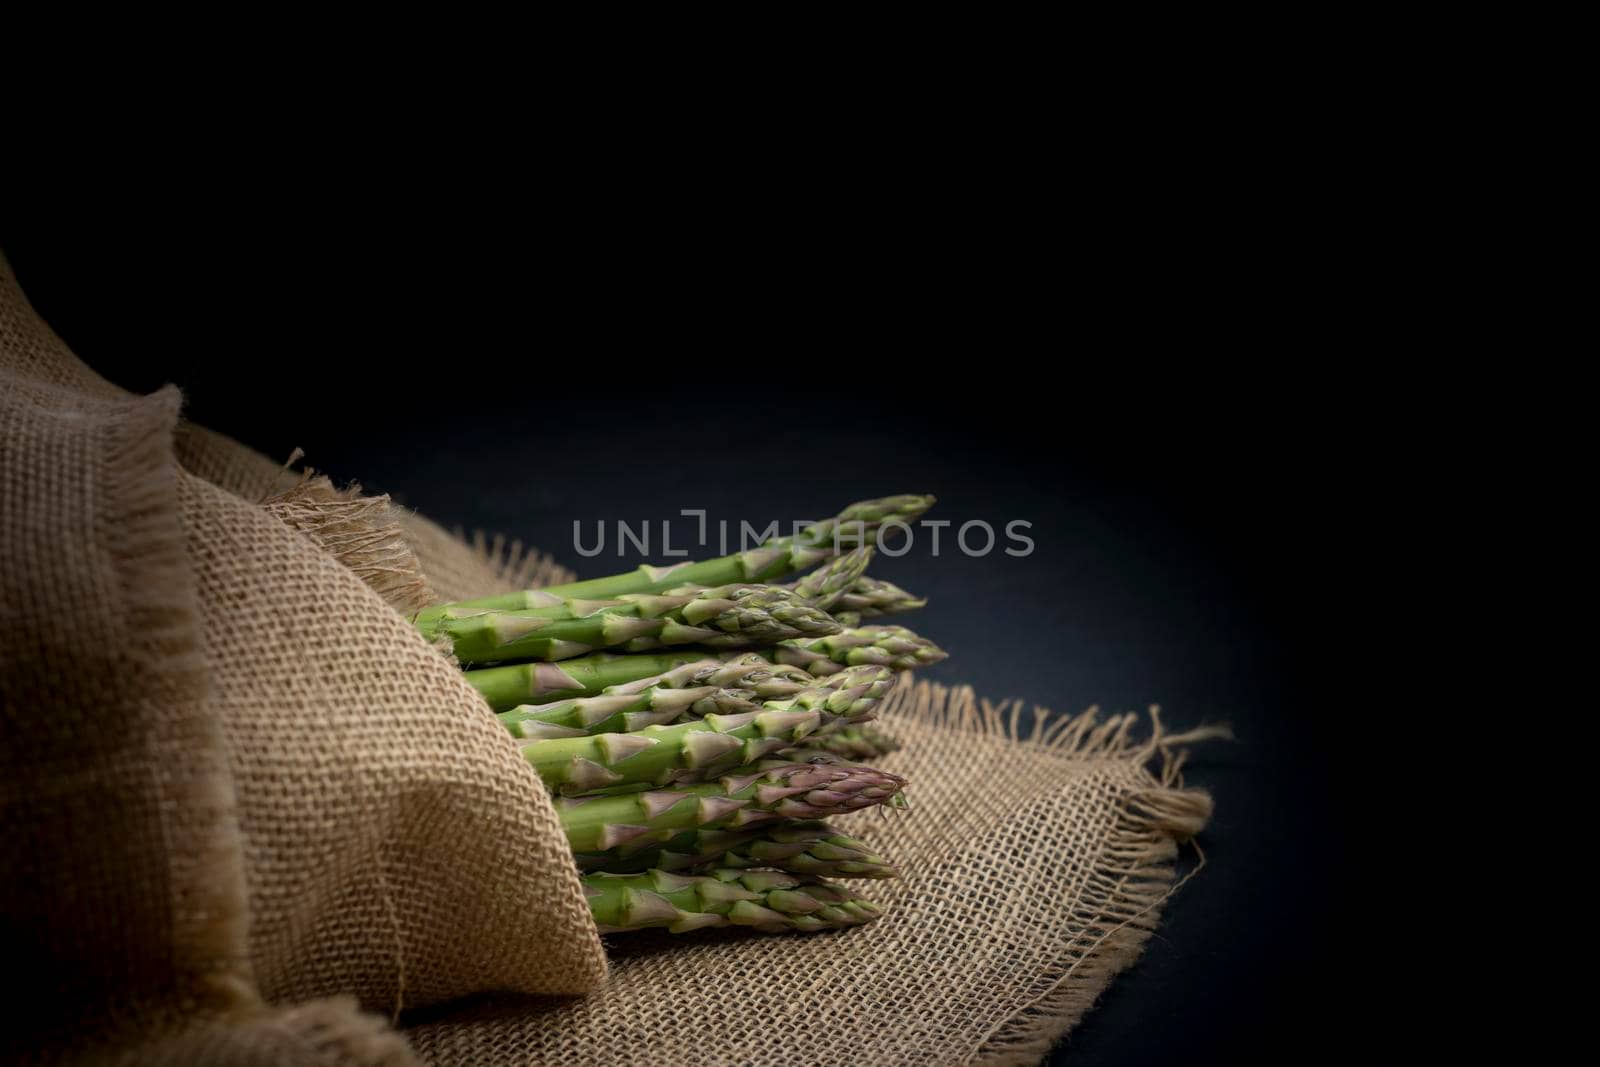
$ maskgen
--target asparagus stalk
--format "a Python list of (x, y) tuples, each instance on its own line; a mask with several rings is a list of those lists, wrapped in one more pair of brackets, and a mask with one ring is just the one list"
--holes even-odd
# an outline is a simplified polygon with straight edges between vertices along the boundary
[(857, 619), (877, 617), (893, 613), (917, 609), (926, 606), (926, 599), (916, 597), (890, 582), (861, 575), (828, 607), (836, 614), (848, 614)]
[(545, 740), (641, 730), (647, 727), (670, 724), (687, 715), (731, 715), (761, 711), (760, 707), (747, 698), (747, 693), (713, 686), (682, 687), (657, 684), (636, 692), (613, 692), (597, 696), (537, 705), (521, 705), (498, 715), (514, 737), (530, 740)]
[(623, 654), (600, 652), (558, 662), (532, 662), (466, 670), (464, 676), (487, 700), (494, 711), (499, 712), (527, 703), (539, 703), (598, 695), (607, 688), (661, 675), (685, 664), (705, 661), (704, 650), (689, 650)]
[(773, 871), (717, 870), (705, 876), (684, 876), (658, 870), (637, 874), (591, 874), (583, 877), (584, 891), (601, 934), (659, 927), (678, 933), (709, 927), (744, 926), (770, 932), (817, 931), (858, 925), (879, 916), (881, 909), (839, 887), (811, 879), (802, 879)]
[(863, 546), (830, 560), (787, 586), (803, 599), (824, 610), (831, 610), (840, 599), (845, 596), (862, 576), (873, 555), (872, 546)]
[(747, 830), (688, 830), (675, 835), (662, 844), (632, 849), (626, 845), (605, 852), (577, 854), (578, 865), (585, 871), (604, 870), (613, 873), (634, 873), (652, 869), (680, 872), (699, 870), (709, 866), (728, 868), (769, 867), (812, 876), (884, 878), (895, 877), (899, 873), (861, 841), (839, 834), (821, 821), (795, 821)]
[(646, 564), (622, 574), (550, 587), (544, 590), (527, 590), (446, 604), (426, 609), (415, 618), (419, 626), (435, 620), (452, 609), (523, 610), (554, 606), (562, 597), (611, 598), (626, 594), (661, 592), (684, 584), (717, 585), (768, 581), (808, 567), (847, 549), (874, 544), (879, 530), (886, 521), (910, 522), (934, 504), (932, 495), (901, 495), (854, 503), (833, 518), (809, 525), (792, 536), (769, 539), (753, 549), (710, 560), (659, 567)]
[(642, 792), (558, 799), (555, 806), (573, 853), (604, 852), (635, 841), (639, 847), (668, 840), (677, 833), (689, 829), (744, 828), (785, 819), (821, 819), (892, 801), (904, 786), (904, 779), (873, 768), (839, 763), (765, 761), (752, 768), (742, 768), (715, 781)]
[(602, 652), (554, 663), (536, 662), (467, 670), (463, 676), (485, 696), (494, 711), (503, 712), (525, 705), (596, 696), (603, 693), (634, 692), (645, 686), (659, 684), (674, 688), (701, 686), (746, 690), (763, 699), (786, 697), (811, 687), (837, 688), (844, 680), (837, 674), (818, 679), (794, 665), (776, 664), (752, 652), (709, 653), (703, 649), (688, 648), (678, 651), (621, 654)]
[[(887, 667), (864, 665), (836, 669), (835, 673), (819, 678), (797, 667), (772, 663), (757, 653), (732, 654), (725, 660), (686, 666), (664, 677), (661, 684), (718, 685), (762, 698), (768, 710), (818, 709), (826, 712), (821, 730), (827, 730), (838, 724), (840, 716), (851, 721), (866, 721), (876, 704), (895, 686), (896, 673)], [(837, 691), (849, 690), (857, 694), (846, 709)], [(702, 714), (692, 707), (687, 714)]]
[(781, 757), (801, 760), (822, 753), (850, 760), (873, 760), (901, 748), (895, 739), (869, 725), (852, 725), (808, 736), (798, 745), (780, 752)]
[[(702, 780), (757, 761), (798, 742), (826, 725), (859, 723), (870, 716), (879, 699), (869, 694), (875, 681), (863, 678), (860, 683), (836, 689), (809, 689), (785, 699), (766, 702), (764, 709), (729, 715), (711, 714), (702, 719), (669, 726), (651, 725), (626, 733), (612, 733), (533, 740), (521, 752), (548, 785), (567, 796), (637, 785), (662, 787), (674, 783)], [(721, 699), (736, 700), (743, 696), (737, 691), (723, 689)], [(601, 696), (589, 702), (609, 700)]]
[[(823, 724), (816, 733), (825, 733), (845, 725), (867, 721), (872, 717), (878, 703), (893, 687), (897, 679), (893, 669), (871, 664), (864, 664), (837, 670), (832, 674), (815, 680), (813, 686), (784, 701), (767, 700), (763, 706), (769, 709), (790, 710), (797, 708), (817, 708), (826, 712)], [(844, 707), (842, 693), (854, 694), (848, 706)]]
[(852, 627), (830, 636), (786, 640), (769, 649), (760, 650), (760, 654), (776, 662), (800, 667), (819, 677), (840, 671), (844, 666), (863, 665), (880, 665), (896, 670), (906, 670), (939, 662), (948, 655), (930, 641), (903, 627), (893, 626)]
[[(678, 678), (666, 683), (699, 686), (713, 685), (747, 692), (764, 700), (783, 699), (821, 685), (820, 681), (802, 669), (791, 665), (775, 664), (762, 657), (747, 652), (726, 654), (722, 657), (704, 660), (688, 665), (673, 674)], [(841, 686), (829, 684), (826, 688), (835, 689)]]
[[(831, 675), (826, 686), (798, 667), (772, 664), (758, 656), (742, 656), (727, 662), (717, 659), (697, 659), (657, 675), (610, 687), (599, 695), (535, 705), (520, 704), (498, 715), (516, 737), (532, 740), (637, 731), (651, 725), (667, 725), (685, 716), (726, 715), (763, 710), (751, 701), (795, 697), (812, 688), (839, 689), (861, 686), (865, 688), (856, 702), (862, 715), (871, 709), (861, 701), (875, 702), (887, 692), (886, 680), (868, 673), (878, 668), (865, 668)], [(656, 658), (642, 655), (636, 658), (648, 660)]]
[(631, 594), (609, 600), (564, 599), (559, 605), (516, 611), (453, 609), (417, 625), (430, 640), (442, 636), (450, 640), (455, 655), (463, 664), (504, 660), (565, 660), (605, 647), (698, 644), (714, 647), (748, 647), (801, 636), (818, 636), (838, 632), (839, 626), (825, 613), (799, 600), (792, 591), (775, 586), (731, 585), (673, 595)]

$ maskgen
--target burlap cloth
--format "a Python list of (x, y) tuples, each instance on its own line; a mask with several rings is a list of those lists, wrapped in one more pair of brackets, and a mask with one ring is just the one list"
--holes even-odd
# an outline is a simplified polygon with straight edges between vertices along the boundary
[(881, 762), (912, 780), (909, 813), (855, 816), (842, 825), (902, 863), (904, 878), (870, 887), (889, 914), (868, 927), (822, 936), (615, 937), (608, 967), (546, 792), (479, 697), (395, 609), (423, 597), (458, 598), (567, 578), (550, 560), (509, 543), (461, 540), (419, 517), (303, 477), (181, 418), (175, 389), (137, 398), (95, 376), (33, 314), (0, 256), (0, 684), (0, 865), (5, 871), (4, 940), (18, 985), (0, 1044), (5, 1061), (296, 1064), (705, 1064), (1034, 1062), (1083, 1014), (1110, 978), (1137, 956), (1172, 888), (1177, 845), (1205, 825), (1211, 802), (1177, 778), (1183, 740), (1136, 728), (1134, 716), (1034, 716), (925, 683), (896, 692), (884, 717), (906, 748)]

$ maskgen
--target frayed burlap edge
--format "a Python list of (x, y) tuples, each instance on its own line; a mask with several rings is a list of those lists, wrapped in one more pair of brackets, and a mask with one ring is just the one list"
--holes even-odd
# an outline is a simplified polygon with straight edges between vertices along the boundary
[[(243, 879), (242, 839), (235, 819), (236, 799), (219, 720), (207, 714), (187, 723), (192, 733), (181, 739), (193, 764), (186, 774), (186, 785), (168, 784), (188, 808), (215, 812), (209, 833), (171, 851), (174, 958), (191, 1000), (150, 1034), (151, 1043), (120, 1054), (90, 1051), (87, 1062), (102, 1058), (147, 1062), (187, 1061), (190, 1042), (204, 1051), (197, 1062), (217, 1056), (252, 1058), (264, 1050), (247, 1035), (271, 1033), (283, 1046), (265, 1058), (340, 1067), (406, 1067), (417, 1062), (405, 1040), (381, 1018), (360, 1012), (352, 997), (337, 997), (275, 1009), (263, 1003), (256, 990), (247, 947), (250, 915)], [(209, 686), (188, 549), (176, 499), (179, 470), (172, 454), (172, 431), (182, 399), (171, 386), (126, 405), (132, 418), (115, 425), (107, 458), (107, 504), (99, 516), (116, 524), (98, 537), (116, 566), (128, 641), (126, 650), (203, 700)]]
[(404, 1037), (380, 1016), (362, 1012), (353, 997), (339, 996), (292, 1007), (266, 1019), (264, 1024), (304, 1049), (320, 1063), (369, 1067), (409, 1067), (418, 1063)]
[[(178, 468), (173, 458), (171, 439), (182, 397), (169, 386), (150, 397), (120, 405), (127, 417), (108, 421), (111, 430), (104, 482), (107, 504), (96, 512), (97, 540), (111, 558), (118, 581), (127, 655), (141, 661), (153, 677), (165, 678), (166, 692), (132, 694), (132, 700), (185, 699), (194, 710), (173, 726), (166, 717), (152, 716), (152, 723), (180, 731), (157, 742), (183, 747), (191, 762), (185, 766), (158, 759), (168, 794), (186, 813), (209, 812), (210, 823), (200, 835), (181, 840), (169, 825), (164, 834), (174, 844), (170, 876), (174, 950), (171, 958), (192, 991), (202, 992), (206, 1009), (225, 1012), (248, 1010), (258, 1005), (245, 946), (249, 919), (233, 783), (219, 722), (201, 711), (208, 692), (208, 672), (199, 636), (199, 610), (182, 526), (176, 505)], [(179, 766), (183, 777), (171, 777)]]
[(458, 525), (453, 531), (455, 538), (472, 551), (478, 562), (492, 571), (508, 590), (534, 589), (574, 582), (578, 576), (552, 557), (516, 539), (509, 540), (502, 534), (489, 535), (481, 529), (474, 530), (470, 536)]
[(195, 1018), (184, 1030), (151, 1036), (149, 1040), (81, 1061), (111, 1067), (144, 1067), (151, 1064), (194, 1065), (224, 1064), (245, 1067), (418, 1067), (420, 1063), (401, 1034), (393, 1031), (382, 1017), (362, 1012), (353, 997), (338, 996), (282, 1008), (263, 1008), (248, 1015)]
[[(1046, 969), (1031, 987), (1032, 1000), (984, 1036), (970, 1063), (1007, 1067), (1036, 1064), (1090, 1010), (1113, 979), (1137, 959), (1157, 925), (1165, 903), (1205, 866), (1204, 855), (1195, 844), (1196, 864), (1180, 880), (1175, 876), (1180, 844), (1190, 842), (1207, 824), (1214, 806), (1207, 792), (1185, 787), (1181, 771), (1191, 743), (1232, 737), (1225, 723), (1174, 734), (1166, 731), (1157, 705), (1145, 715), (1126, 713), (1102, 717), (1096, 706), (1076, 715), (1055, 712), (1020, 700), (994, 702), (978, 698), (970, 686), (951, 687), (924, 681), (897, 690), (884, 710), (885, 718), (905, 717), (959, 733), (1007, 741), (1023, 749), (1065, 759), (1117, 761), (1126, 764), (1140, 785), (1125, 799), (1102, 855), (1112, 861), (1101, 866), (1099, 882), (1076, 907), (1072, 919), (1079, 928), (1055, 966)], [(1148, 717), (1150, 736), (1136, 739), (1134, 730)]]
[(436, 601), (416, 556), (403, 534), (394, 506), (387, 495), (364, 497), (358, 484), (338, 489), (327, 476), (307, 474), (297, 485), (262, 499), (261, 506), (281, 521), (308, 536), (402, 614), (414, 614)]

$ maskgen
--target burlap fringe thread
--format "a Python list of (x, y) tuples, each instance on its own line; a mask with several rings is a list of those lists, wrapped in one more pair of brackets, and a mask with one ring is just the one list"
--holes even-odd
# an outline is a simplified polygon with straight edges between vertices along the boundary
[(268, 1025), (281, 1034), (287, 1044), (305, 1049), (315, 1062), (366, 1067), (414, 1067), (418, 1062), (405, 1039), (378, 1016), (361, 1012), (353, 997), (341, 996), (296, 1006), (271, 1019)]
[(1195, 844), (1196, 864), (1175, 882), (1179, 843), (1190, 843), (1208, 822), (1214, 806), (1208, 793), (1185, 788), (1182, 771), (1190, 743), (1233, 738), (1228, 724), (1215, 724), (1180, 733), (1166, 732), (1157, 705), (1149, 707), (1150, 737), (1136, 740), (1132, 732), (1145, 717), (1133, 712), (1102, 717), (1097, 706), (1072, 716), (1034, 705), (1031, 718), (1025, 719), (1026, 702), (1017, 700), (994, 702), (978, 698), (970, 686), (949, 687), (924, 681), (899, 692), (885, 716), (904, 717), (987, 739), (1002, 739), (1023, 748), (1065, 759), (1125, 761), (1146, 784), (1128, 797), (1120, 812), (1106, 851), (1118, 864), (1103, 871), (1094, 899), (1083, 902), (1074, 918), (1081, 926), (1057, 966), (1046, 971), (1029, 991), (1033, 998), (1023, 1008), (985, 1035), (972, 1062), (1007, 1067), (1038, 1064), (1054, 1043), (1090, 1009), (1113, 978), (1135, 961), (1157, 924), (1163, 905), (1206, 864), (1204, 854)]
[[(104, 532), (99, 541), (115, 560), (121, 616), (128, 640), (124, 654), (141, 662), (151, 678), (165, 678), (171, 688), (162, 695), (201, 702), (208, 688), (207, 666), (198, 636), (199, 618), (182, 527), (174, 508), (176, 469), (170, 461), (171, 441), (165, 427), (181, 403), (177, 390), (169, 386), (150, 397), (124, 404), (131, 417), (113, 422), (117, 428), (106, 460), (109, 504), (97, 514), (117, 517), (117, 530)], [(220, 727), (214, 719), (197, 718), (190, 726), (203, 732), (204, 752), (191, 749), (192, 766), (184, 769), (166, 768), (167, 786), (193, 809), (216, 813), (216, 819), (199, 840), (183, 886), (184, 906), (175, 912), (172, 960), (191, 969), (184, 977), (200, 995), (202, 1008), (220, 1012), (248, 1010), (258, 1004), (248, 969), (237, 965), (248, 921), (240, 875), (242, 868), (240, 837), (232, 815), (236, 805)]]
[[(243, 865), (240, 835), (230, 816), (217, 822), (188, 866), (192, 874), (178, 915), (192, 921), (174, 923), (175, 959), (191, 965), (190, 988), (200, 996), (185, 1007), (212, 1014), (212, 1019), (194, 1025), (192, 1039), (202, 1048), (212, 1030), (222, 1034), (217, 1051), (230, 1056), (239, 1050), (231, 1027), (267, 1029), (283, 1048), (309, 1053), (317, 1062), (382, 1067), (405, 1067), (418, 1063), (405, 1040), (380, 1017), (361, 1012), (353, 997), (340, 996), (277, 1009), (261, 1002), (243, 949), (248, 918), (244, 888), (237, 883)], [(108, 456), (109, 483), (125, 502), (105, 511), (123, 517), (115, 536), (105, 538), (123, 579), (121, 606), (130, 639), (128, 655), (151, 653), (150, 664), (182, 685), (205, 691), (207, 667), (197, 636), (199, 625), (183, 532), (171, 502), (176, 492), (169, 434), (146, 425), (160, 409), (144, 398), (129, 403), (138, 416), (123, 427)], [(209, 719), (213, 760), (198, 759), (188, 776), (189, 803), (231, 814), (237, 806), (231, 780), (220, 754), (225, 743), (216, 719)], [(191, 1039), (178, 1035), (194, 1015), (168, 1018), (164, 1046), (158, 1030), (154, 1048), (134, 1047), (110, 1058), (123, 1062), (168, 1055)], [(339, 501), (355, 516), (369, 516), (388, 499)], [(338, 544), (342, 530), (352, 535), (356, 519), (325, 524)], [(181, 401), (171, 386), (157, 394), (174, 412)]]
[(362, 497), (359, 484), (338, 490), (328, 477), (308, 473), (299, 484), (261, 500), (261, 506), (287, 525), (307, 535), (399, 611), (411, 615), (436, 600), (415, 555), (405, 539), (389, 496)]
[(459, 525), (454, 531), (456, 537), (464, 543), (469, 544), (479, 561), (494, 572), (507, 589), (536, 589), (573, 582), (577, 577), (573, 571), (558, 563), (551, 557), (515, 539), (509, 541), (501, 534), (488, 535), (481, 529), (475, 530), (470, 538)]

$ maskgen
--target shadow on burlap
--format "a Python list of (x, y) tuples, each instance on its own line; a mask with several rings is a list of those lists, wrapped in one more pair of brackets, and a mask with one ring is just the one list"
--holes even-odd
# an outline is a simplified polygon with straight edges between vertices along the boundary
[(430, 594), (449, 600), (570, 578), (547, 558), (501, 541), (468, 543), (419, 517), (303, 477), (180, 418), (175, 390), (136, 398), (96, 377), (36, 318), (0, 260), (0, 582), (10, 621), (0, 649), (0, 861), (9, 872), (3, 924), (16, 973), (37, 976), (0, 1041), (0, 1058), (100, 1062), (452, 1064), (1017, 1063), (1036, 1062), (1143, 946), (1173, 885), (1177, 845), (1205, 825), (1210, 799), (1178, 778), (1184, 737), (1136, 730), (1135, 716), (1035, 716), (926, 683), (897, 690), (883, 718), (906, 745), (882, 763), (910, 779), (910, 812), (856, 815), (840, 825), (898, 862), (905, 877), (870, 887), (888, 915), (864, 928), (817, 936), (613, 937), (608, 968), (545, 790), (479, 697), (397, 611)]

